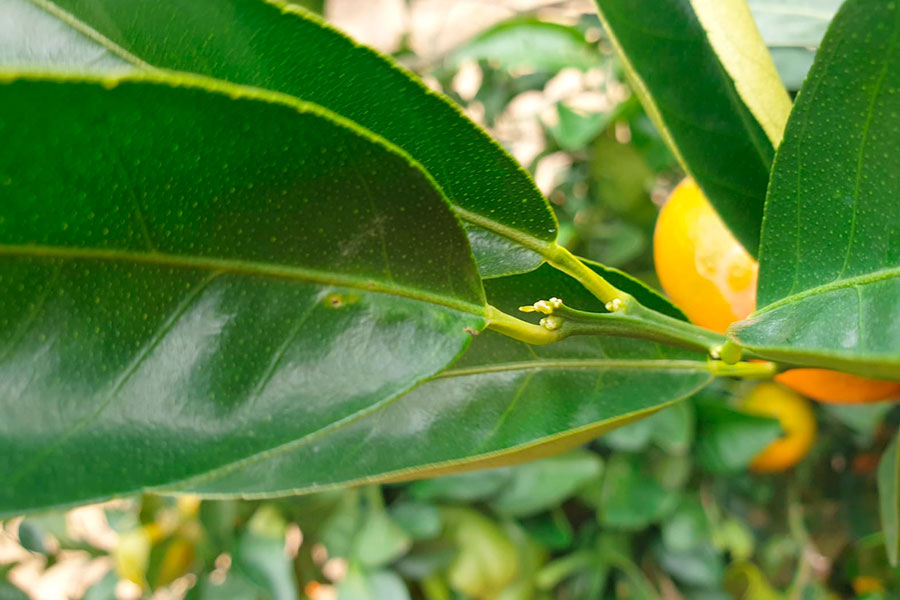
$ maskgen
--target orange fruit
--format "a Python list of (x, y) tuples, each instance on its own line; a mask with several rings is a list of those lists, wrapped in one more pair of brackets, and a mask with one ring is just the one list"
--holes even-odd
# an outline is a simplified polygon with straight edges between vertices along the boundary
[(822, 402), (831, 403), (862, 403), (875, 402), (890, 399), (900, 399), (900, 382), (871, 379), (851, 374), (831, 370), (811, 368), (807, 369), (793, 369), (776, 376), (777, 381), (806, 396)]
[(785, 434), (770, 444), (754, 458), (750, 466), (752, 470), (763, 473), (783, 471), (795, 465), (807, 454), (815, 439), (817, 428), (815, 416), (808, 401), (798, 394), (775, 383), (761, 383), (754, 388), (741, 404), (741, 408), (747, 413), (777, 418)]
[[(733, 236), (692, 179), (686, 177), (672, 192), (659, 214), (654, 235), (654, 261), (661, 285), (667, 294), (693, 323), (723, 334), (731, 323), (746, 317), (755, 310), (758, 265)], [(778, 381), (802, 394), (823, 402), (854, 403), (872, 402), (900, 397), (900, 382), (876, 380), (823, 369), (795, 369), (778, 375)]]
[(756, 262), (737, 241), (721, 220), (693, 180), (687, 177), (675, 188), (659, 213), (654, 235), (654, 261), (661, 285), (668, 295), (694, 324), (723, 333), (731, 323), (743, 319), (754, 310), (758, 267)]

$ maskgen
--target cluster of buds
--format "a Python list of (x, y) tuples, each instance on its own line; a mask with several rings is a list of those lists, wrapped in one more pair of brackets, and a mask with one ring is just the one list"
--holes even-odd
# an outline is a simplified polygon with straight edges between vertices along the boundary
[(562, 326), (563, 320), (552, 313), (564, 305), (561, 299), (554, 297), (547, 300), (541, 300), (536, 302), (532, 305), (528, 305), (519, 307), (519, 311), (529, 313), (538, 312), (548, 316), (540, 320), (540, 325), (546, 329), (553, 331), (558, 329)]

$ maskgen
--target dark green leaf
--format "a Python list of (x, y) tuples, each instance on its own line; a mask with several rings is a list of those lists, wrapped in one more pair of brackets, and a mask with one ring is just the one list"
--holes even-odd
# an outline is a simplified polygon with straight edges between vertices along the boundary
[[(703, 356), (638, 340), (594, 337), (571, 338), (550, 346), (532, 347), (488, 331), (479, 335), (465, 355), (453, 367), (398, 399), (383, 404), (366, 415), (352, 419), (243, 462), (223, 468), (218, 473), (164, 489), (190, 489), (208, 494), (227, 493), (263, 494), (318, 489), (354, 482), (410, 479), (491, 466), (499, 466), (552, 454), (578, 445), (614, 427), (649, 414), (691, 394), (712, 380)], [(531, 273), (486, 281), (490, 301), (504, 311), (556, 294), (575, 308), (603, 311), (603, 306), (577, 282), (546, 265)], [(632, 280), (610, 270), (616, 284), (643, 301), (666, 305), (666, 301)]]
[(0, 84), (0, 139), (17, 151), (0, 153), (0, 275), (4, 291), (0, 305), (0, 471), (6, 474), (0, 493), (0, 513), (85, 501), (177, 482), (305, 438), (308, 442), (336, 423), (356, 418), (446, 366), (484, 325), (483, 292), (464, 232), (427, 175), (390, 146), (313, 106), (232, 85), (181, 80), (19, 80)]
[(670, 453), (683, 453), (688, 449), (693, 438), (694, 430), (694, 419), (690, 403), (679, 403), (671, 407), (664, 409), (649, 417), (613, 431), (605, 435), (603, 439), (604, 443), (614, 449), (624, 451), (639, 451), (644, 449), (652, 442)]
[[(732, 1), (704, 2), (703, 15), (693, 0), (596, 0), (606, 29), (622, 54), (637, 93), (687, 170), (697, 181), (730, 229), (752, 255), (757, 253), (769, 169), (790, 103), (747, 10)], [(741, 17), (722, 24), (720, 14), (709, 15), (701, 24), (701, 16), (721, 9)]]
[(599, 514), (601, 523), (608, 527), (630, 531), (643, 529), (658, 520), (678, 502), (678, 495), (666, 491), (650, 476), (643, 472), (636, 459), (626, 455), (616, 455), (609, 461), (605, 473)]
[(733, 328), (731, 335), (738, 342), (764, 356), (796, 363), (834, 368), (877, 377), (900, 379), (900, 203), (896, 202), (900, 191), (900, 154), (895, 151), (900, 128), (900, 9), (896, 2), (877, 0), (848, 0), (835, 17), (793, 111), (773, 169), (761, 249), (757, 313)]
[(900, 555), (900, 435), (896, 435), (886, 449), (879, 463), (877, 475), (881, 524), (888, 556), (891, 564), (897, 566)]
[(756, 455), (782, 434), (780, 423), (775, 419), (745, 413), (723, 405), (715, 401), (696, 402), (698, 429), (696, 451), (698, 464), (715, 473), (729, 473), (739, 471), (747, 467)]
[[(500, 146), (441, 95), (431, 92), (418, 79), (372, 49), (361, 46), (302, 9), (277, 0), (135, 0), (126, 4), (115, 0), (41, 0), (40, 6), (66, 21), (24, 41), (30, 46), (65, 45), (69, 27), (102, 35), (103, 45), (94, 44), (94, 55), (124, 58), (130, 65), (142, 69), (161, 68), (190, 72), (292, 95), (334, 111), (394, 143), (425, 166), (463, 217), (514, 242), (514, 256), (497, 257), (495, 244), (483, 245), (481, 235), (471, 239), (485, 275), (493, 276), (533, 269), (541, 263), (541, 256), (534, 253), (555, 243), (557, 232), (556, 218), (530, 178)], [(27, 29), (33, 26), (33, 9), (21, 14), (22, 23), (13, 27)], [(106, 66), (90, 60), (80, 66), (94, 72)], [(27, 0), (13, 0), (16, 6)], [(90, 49), (81, 51), (90, 58)]]
[(861, 404), (841, 404), (823, 403), (821, 407), (825, 413), (844, 425), (853, 432), (857, 447), (869, 447), (879, 432), (885, 417), (894, 407), (895, 403), (890, 401)]
[(551, 550), (561, 550), (567, 548), (571, 545), (574, 535), (572, 525), (562, 507), (556, 507), (553, 511), (518, 521), (532, 539), (543, 546)]
[(512, 469), (511, 480), (490, 503), (491, 507), (500, 513), (514, 517), (529, 516), (551, 508), (567, 499), (588, 482), (601, 476), (603, 463), (599, 456), (586, 450), (580, 450), (521, 465)]

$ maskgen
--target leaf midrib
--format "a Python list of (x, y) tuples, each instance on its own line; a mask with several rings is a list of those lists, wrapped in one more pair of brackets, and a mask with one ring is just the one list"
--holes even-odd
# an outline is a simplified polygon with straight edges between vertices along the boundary
[(436, 379), (516, 371), (554, 369), (562, 370), (571, 369), (609, 369), (644, 370), (657, 371), (678, 370), (708, 372), (709, 368), (706, 362), (695, 360), (657, 359), (540, 359), (531, 361), (519, 361), (493, 364), (478, 367), (450, 369), (436, 375), (431, 378)]
[(403, 297), (441, 306), (483, 317), (487, 317), (485, 305), (477, 305), (463, 300), (397, 284), (388, 284), (382, 281), (295, 266), (251, 261), (200, 256), (171, 254), (159, 252), (142, 252), (120, 249), (102, 249), (66, 247), (32, 244), (16, 245), (0, 244), (0, 257), (10, 256), (70, 260), (91, 260), (152, 265), (226, 273), (256, 277), (264, 277), (339, 286)]
[(748, 319), (770, 312), (780, 307), (800, 301), (811, 296), (828, 293), (836, 290), (870, 284), (900, 276), (900, 266), (876, 271), (855, 277), (834, 281), (822, 285), (807, 289), (801, 292), (785, 297), (762, 308), (753, 313)]
[(53, 2), (46, 0), (28, 0), (34, 5), (57, 18), (91, 40), (99, 44), (123, 60), (143, 70), (158, 72), (162, 70), (144, 61), (139, 57), (129, 52), (105, 36)]

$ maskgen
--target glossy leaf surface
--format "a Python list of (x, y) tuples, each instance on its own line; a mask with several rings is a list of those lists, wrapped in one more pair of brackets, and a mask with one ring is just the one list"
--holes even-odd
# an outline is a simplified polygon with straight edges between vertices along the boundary
[(423, 171), (383, 142), (314, 106), (220, 83), (178, 79), (84, 81), (19, 79), (0, 84), (0, 139), (17, 151), (0, 153), (0, 276), (4, 292), (0, 300), (0, 514), (103, 498), (194, 476), (272, 449), (377, 406), (445, 367), (484, 325), (484, 295), (465, 235), (449, 206)]
[[(621, 54), (641, 100), (686, 169), (696, 180), (730, 229), (752, 256), (757, 254), (769, 170), (790, 103), (746, 8), (731, 0), (665, 0), (597, 0), (602, 20)], [(733, 18), (732, 11), (742, 18)]]
[[(373, 50), (360, 45), (298, 7), (275, 0), (140, 0), (124, 3), (114, 0), (36, 0), (36, 4), (65, 21), (67, 26), (89, 33), (95, 41), (102, 35), (97, 51), (105, 49), (139, 68), (148, 69), (155, 67), (190, 72), (288, 94), (330, 109), (400, 146), (427, 169), (464, 218), (515, 242), (497, 257), (497, 244), (481, 244), (485, 236), (473, 235), (472, 244), (486, 277), (530, 270), (541, 264), (542, 257), (533, 251), (557, 240), (556, 218), (527, 173), (495, 142), (445, 98), (427, 89), (417, 78)], [(45, 42), (31, 38), (29, 44), (57, 43), (56, 35), (49, 33)]]
[[(345, 420), (285, 446), (176, 486), (162, 486), (162, 491), (197, 491), (206, 494), (230, 494), (239, 491), (253, 496), (315, 490), (351, 482), (400, 480), (520, 462), (586, 442), (604, 431), (650, 413), (693, 393), (711, 380), (704, 357), (638, 340), (593, 337), (573, 338), (549, 346), (532, 347), (488, 331), (478, 336), (464, 356), (453, 366), (411, 392), (354, 419)], [(549, 295), (558, 295), (573, 307), (602, 311), (602, 305), (573, 280), (546, 265), (531, 273), (486, 281), (489, 301), (506, 312)], [(666, 301), (641, 285), (623, 278), (615, 283), (647, 304)]]
[(734, 327), (731, 334), (738, 342), (765, 355), (805, 364), (826, 366), (872, 376), (900, 379), (900, 202), (900, 155), (896, 151), (896, 140), (900, 132), (900, 8), (894, 1), (850, 0), (834, 19), (796, 104), (774, 166), (761, 245), (757, 313)]

